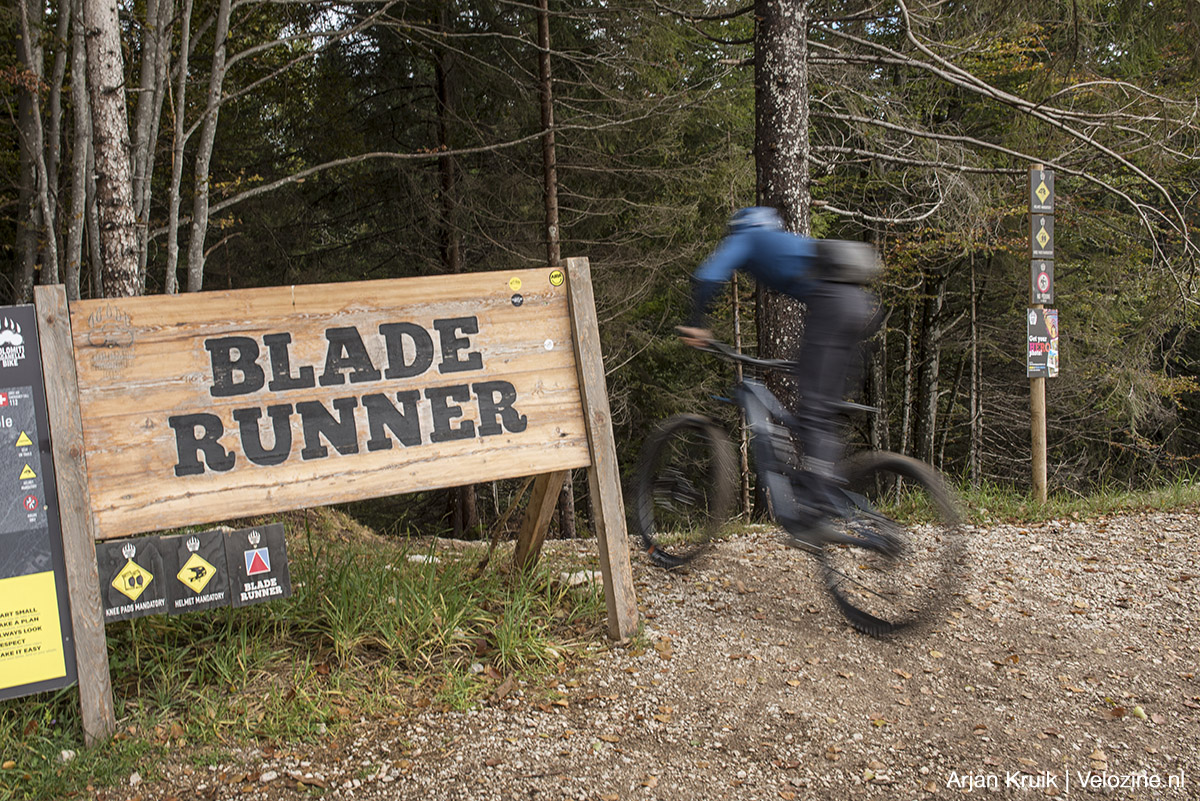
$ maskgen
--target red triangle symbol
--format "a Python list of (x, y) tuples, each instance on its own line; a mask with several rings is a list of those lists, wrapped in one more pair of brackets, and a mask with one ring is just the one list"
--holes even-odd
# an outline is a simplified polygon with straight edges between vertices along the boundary
[(269, 568), (263, 559), (260, 553), (256, 552), (253, 555), (248, 575), (253, 575), (264, 572), (269, 572)]

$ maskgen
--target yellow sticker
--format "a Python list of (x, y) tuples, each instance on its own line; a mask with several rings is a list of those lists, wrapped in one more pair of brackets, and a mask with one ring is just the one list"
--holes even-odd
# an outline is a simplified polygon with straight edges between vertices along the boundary
[(17, 447), (29, 447), (33, 444), (31, 440), (23, 430), (15, 443)]
[(192, 553), (176, 576), (180, 581), (199, 595), (217, 572), (215, 567), (196, 553)]
[(36, 474), (32, 468), (26, 463), (23, 470), (20, 475), (20, 479), (24, 480), (29, 479), (36, 478)]
[(565, 280), (565, 276), (562, 270), (556, 269), (550, 273), (549, 279), (551, 284), (556, 287), (561, 286)]
[(522, 280), (518, 277), (512, 277), (508, 283), (509, 286), (512, 291), (515, 292), (519, 291), (522, 285)]
[(113, 587), (132, 600), (136, 601), (153, 580), (153, 575), (136, 563), (130, 558), (112, 583)]

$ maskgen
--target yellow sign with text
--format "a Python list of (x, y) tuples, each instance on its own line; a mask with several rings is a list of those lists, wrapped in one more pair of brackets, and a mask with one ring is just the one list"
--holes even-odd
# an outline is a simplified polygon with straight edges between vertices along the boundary
[(29, 575), (0, 579), (0, 690), (64, 677), (67, 671), (65, 663), (54, 572), (48, 571)]

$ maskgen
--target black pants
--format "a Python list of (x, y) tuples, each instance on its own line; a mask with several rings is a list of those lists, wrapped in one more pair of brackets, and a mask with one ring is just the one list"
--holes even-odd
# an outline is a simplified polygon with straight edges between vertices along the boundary
[(797, 417), (800, 427), (798, 433), (804, 446), (808, 468), (819, 475), (829, 475), (842, 455), (843, 445), (839, 435), (837, 414), (833, 405), (843, 399), (848, 383), (859, 379), (861, 364), (859, 347), (872, 318), (873, 298), (862, 286), (851, 284), (821, 282), (802, 299), (807, 306), (804, 340), (797, 362), (796, 380), (801, 398)]

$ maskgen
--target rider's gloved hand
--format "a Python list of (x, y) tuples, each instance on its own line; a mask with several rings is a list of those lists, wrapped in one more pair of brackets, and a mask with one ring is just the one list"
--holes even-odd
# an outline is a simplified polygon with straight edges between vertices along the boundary
[(683, 343), (691, 347), (698, 348), (703, 348), (708, 347), (714, 338), (711, 330), (702, 328), (686, 326), (677, 326), (676, 330)]

